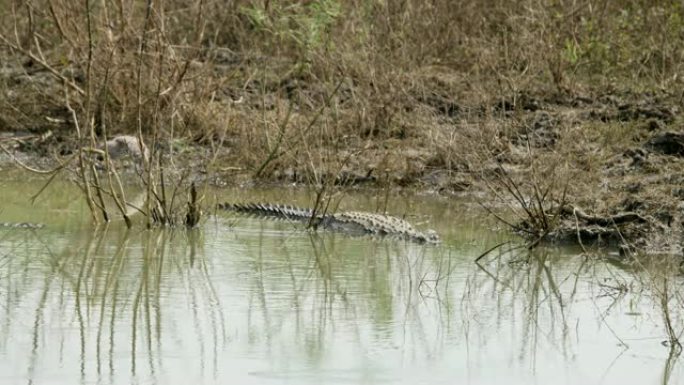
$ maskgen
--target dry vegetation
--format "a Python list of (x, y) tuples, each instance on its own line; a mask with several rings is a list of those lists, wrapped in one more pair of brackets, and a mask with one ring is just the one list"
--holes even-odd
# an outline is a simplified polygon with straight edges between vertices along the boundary
[[(79, 147), (72, 140), (94, 144), (115, 133), (143, 135), (157, 152), (187, 157), (220, 180), (235, 180), (237, 174), (250, 178), (313, 183), (421, 186), (445, 192), (490, 187), (495, 196), (509, 188), (520, 192), (499, 195), (505, 206), (501, 217), (555, 226), (531, 230), (535, 237), (579, 235), (580, 208), (608, 219), (632, 210), (653, 219), (648, 226), (604, 228), (584, 235), (635, 239), (656, 233), (660, 250), (679, 230), (679, 204), (684, 138), (655, 146), (665, 132), (679, 133), (684, 45), (684, 10), (680, 2), (626, 1), (358, 1), (325, 0), (311, 1), (101, 1), (35, 0), (27, 2), (0, 0), (0, 88), (0, 131), (54, 134), (36, 147), (47, 153), (60, 149), (62, 156)], [(566, 221), (565, 232), (553, 232)]]

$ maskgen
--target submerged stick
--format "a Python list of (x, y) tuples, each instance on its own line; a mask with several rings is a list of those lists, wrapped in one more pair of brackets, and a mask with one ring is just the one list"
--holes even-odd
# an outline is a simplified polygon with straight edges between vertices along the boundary
[(198, 205), (197, 193), (195, 183), (193, 182), (190, 189), (190, 200), (188, 203), (188, 211), (186, 215), (185, 223), (187, 227), (195, 227), (199, 222), (201, 215), (201, 211)]

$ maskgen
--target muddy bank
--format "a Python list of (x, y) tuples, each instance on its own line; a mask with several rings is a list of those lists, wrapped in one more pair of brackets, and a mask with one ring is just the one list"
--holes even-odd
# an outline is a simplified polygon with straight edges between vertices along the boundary
[[(179, 134), (164, 130), (154, 142), (148, 134), (147, 142), (168, 164), (167, 170), (178, 175), (188, 173), (186, 180), (220, 186), (268, 184), (327, 185), (334, 189), (363, 188), (406, 188), (447, 195), (457, 194), (477, 196), (481, 203), (534, 242), (538, 240), (617, 245), (626, 250), (680, 254), (684, 168), (684, 133), (680, 119), (681, 96), (665, 91), (616, 90), (603, 87), (583, 92), (561, 92), (542, 85), (510, 94), (467, 98), (445, 79), (434, 74), (424, 79), (420, 87), (408, 88), (404, 99), (392, 101), (392, 114), (364, 129), (311, 132), (324, 126), (314, 118), (321, 111), (309, 105), (302, 92), (324, 94), (326, 89), (305, 81), (256, 84), (214, 99), (205, 105), (219, 130), (184, 131)], [(0, 168), (14, 167), (13, 156), (26, 165), (45, 170), (71, 158), (80, 145), (76, 139), (72, 113), (59, 105), (62, 88), (58, 79), (42, 70), (27, 71), (18, 60), (12, 70), (6, 68), (3, 76), (8, 87), (4, 101), (23, 114), (14, 116), (4, 108), (0, 117)], [(352, 82), (343, 82), (331, 97), (338, 105), (336, 115), (349, 118), (357, 115), (354, 104), (345, 104), (345, 99), (362, 90)], [(246, 122), (264, 122), (264, 116), (281, 117), (286, 106), (291, 121), (279, 131), (272, 126), (248, 126)], [(110, 135), (135, 132), (118, 126)], [(51, 102), (40, 105), (36, 94)], [(543, 207), (535, 213), (530, 207)], [(97, 135), (105, 134), (96, 126)]]

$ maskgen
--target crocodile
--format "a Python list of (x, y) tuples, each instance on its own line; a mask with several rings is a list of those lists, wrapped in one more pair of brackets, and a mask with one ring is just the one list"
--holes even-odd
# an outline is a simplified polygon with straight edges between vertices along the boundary
[(317, 214), (312, 209), (286, 205), (262, 203), (245, 203), (239, 204), (223, 203), (218, 205), (219, 209), (257, 216), (296, 221), (308, 223), (313, 227), (327, 230), (336, 231), (352, 235), (360, 235), (365, 234), (400, 238), (419, 243), (439, 243), (440, 239), (436, 232), (429, 230), (424, 232), (417, 230), (408, 222), (403, 219), (388, 215), (366, 212), (350, 211), (331, 214)]
[(45, 227), (45, 225), (40, 223), (20, 222), (0, 222), (0, 228), (23, 229), (39, 229)]

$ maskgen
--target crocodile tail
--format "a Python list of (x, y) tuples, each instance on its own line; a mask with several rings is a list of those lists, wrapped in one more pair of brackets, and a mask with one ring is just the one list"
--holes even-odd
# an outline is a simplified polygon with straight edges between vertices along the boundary
[(276, 204), (258, 203), (223, 203), (218, 205), (218, 208), (222, 210), (231, 211), (255, 216), (268, 217), (278, 219), (301, 220), (309, 220), (313, 213), (311, 209), (293, 206)]

